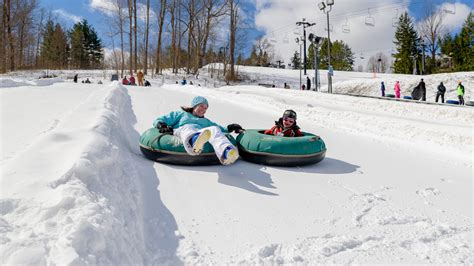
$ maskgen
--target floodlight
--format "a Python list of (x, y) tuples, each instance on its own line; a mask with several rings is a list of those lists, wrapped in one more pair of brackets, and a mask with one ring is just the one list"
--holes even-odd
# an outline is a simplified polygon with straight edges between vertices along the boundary
[(329, 6), (334, 5), (334, 0), (326, 0), (326, 4)]
[(320, 2), (318, 5), (318, 8), (321, 10), (325, 9), (326, 5), (324, 2)]

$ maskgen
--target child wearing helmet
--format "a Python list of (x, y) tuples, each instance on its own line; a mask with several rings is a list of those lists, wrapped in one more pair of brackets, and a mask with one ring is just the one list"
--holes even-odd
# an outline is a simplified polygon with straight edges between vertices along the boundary
[(275, 125), (270, 129), (264, 131), (264, 134), (280, 136), (289, 137), (298, 137), (303, 136), (303, 134), (300, 130), (296, 123), (297, 115), (295, 111), (293, 110), (286, 110), (283, 114), (281, 118), (278, 119), (278, 121), (275, 121)]

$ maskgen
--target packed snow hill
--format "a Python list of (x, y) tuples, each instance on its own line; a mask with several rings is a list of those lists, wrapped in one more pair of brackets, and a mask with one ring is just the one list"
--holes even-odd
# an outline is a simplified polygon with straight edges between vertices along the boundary
[[(106, 264), (110, 265), (137, 264), (342, 264), (394, 263), (413, 264), (474, 264), (472, 185), (474, 107), (439, 104), (417, 104), (411, 101), (388, 101), (383, 98), (343, 96), (357, 89), (365, 95), (379, 96), (379, 81), (362, 73), (336, 72), (334, 87), (339, 94), (245, 85), (217, 87), (205, 69), (199, 77), (185, 77), (195, 85), (174, 84), (184, 76), (167, 75), (150, 77), (151, 87), (128, 86), (109, 81), (111, 71), (54, 71), (55, 79), (38, 79), (39, 72), (19, 72), (0, 76), (1, 124), (1, 143), (0, 256), (6, 265), (29, 264)], [(206, 97), (209, 105), (205, 116), (220, 125), (238, 123), (245, 129), (270, 129), (286, 109), (296, 110), (299, 128), (322, 137), (327, 147), (326, 157), (317, 164), (301, 167), (278, 167), (255, 164), (241, 159), (230, 165), (196, 166), (179, 166), (159, 163), (146, 159), (140, 151), (139, 136), (151, 127), (155, 118), (189, 105), (196, 96)], [(271, 76), (275, 82), (299, 82), (299, 73), (287, 70), (249, 69), (257, 83), (268, 84)], [(442, 79), (447, 85), (463, 79), (469, 101), (474, 82), (472, 72), (424, 76), (428, 89)], [(384, 74), (384, 81), (416, 84), (421, 77)], [(93, 84), (73, 83), (72, 78), (76, 72), (82, 80), (89, 78)], [(448, 89), (447, 98), (455, 97), (455, 93)]]

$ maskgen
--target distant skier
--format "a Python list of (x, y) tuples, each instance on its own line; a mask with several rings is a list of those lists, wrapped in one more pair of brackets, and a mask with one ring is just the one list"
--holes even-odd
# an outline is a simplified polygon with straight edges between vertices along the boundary
[(303, 136), (303, 135), (296, 123), (296, 121), (297, 115), (295, 111), (291, 110), (287, 110), (283, 113), (282, 117), (277, 120), (279, 121), (275, 121), (275, 125), (270, 129), (264, 131), (264, 134), (288, 137), (298, 137)]
[(443, 83), (444, 82), (440, 82), (440, 83), (437, 88), (437, 92), (435, 101), (436, 101), (437, 104), (439, 97), (441, 97), (441, 103), (444, 103), (445, 101), (444, 94), (445, 96), (446, 89)]
[(381, 96), (384, 97), (385, 97), (385, 86), (383, 80), (381, 83)]
[(310, 80), (309, 76), (307, 76), (306, 85), (306, 89), (309, 90), (311, 89), (311, 78)]
[(192, 101), (190, 107), (181, 107), (181, 111), (174, 111), (166, 115), (157, 118), (153, 123), (154, 127), (158, 128), (160, 133), (165, 133), (172, 134), (181, 140), (187, 153), (192, 156), (199, 155), (202, 151), (205, 143), (209, 142), (213, 147), (217, 156), (222, 164), (226, 165), (234, 163), (238, 159), (239, 155), (238, 150), (223, 133), (232, 132), (239, 133), (243, 130), (241, 126), (237, 124), (230, 124), (225, 128), (218, 124), (204, 117), (209, 105), (207, 99), (201, 96), (196, 96)]
[(464, 96), (463, 98), (465, 91), (465, 90), (464, 86), (463, 86), (461, 81), (458, 82), (457, 93), (459, 101), (459, 105), (463, 105), (465, 104), (464, 101)]
[(401, 88), (400, 90), (400, 85), (399, 81), (396, 81), (395, 85), (394, 86), (395, 97), (398, 98), (400, 98)]

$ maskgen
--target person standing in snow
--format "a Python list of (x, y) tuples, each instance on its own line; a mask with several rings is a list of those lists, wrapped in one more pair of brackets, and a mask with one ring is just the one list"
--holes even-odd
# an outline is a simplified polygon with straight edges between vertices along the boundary
[(398, 98), (400, 98), (400, 95), (401, 91), (399, 81), (396, 81), (396, 82), (394, 86), (395, 97)]
[(383, 98), (385, 95), (385, 86), (383, 80), (381, 83), (381, 94)]
[(306, 89), (309, 90), (311, 89), (311, 81), (308, 75), (307, 77), (306, 84), (307, 82), (306, 87)]
[(295, 111), (291, 110), (287, 110), (283, 113), (282, 117), (277, 120), (279, 121), (275, 121), (275, 125), (270, 129), (264, 131), (264, 134), (271, 135), (281, 136), (286, 137), (298, 137), (303, 136), (302, 132), (301, 132), (299, 127), (296, 125), (296, 121), (297, 115)]
[(421, 79), (420, 83), (418, 85), (421, 95), (421, 99), (422, 101), (426, 101), (426, 88), (425, 83), (423, 79)]
[(440, 96), (441, 96), (441, 103), (444, 103), (445, 102), (444, 97), (446, 90), (445, 86), (444, 86), (443, 82), (440, 82), (440, 83), (437, 88), (437, 92), (435, 102), (436, 100), (436, 104), (437, 103)]
[(229, 124), (226, 128), (204, 117), (209, 105), (207, 99), (201, 96), (197, 96), (192, 101), (190, 107), (181, 107), (181, 111), (174, 111), (166, 115), (159, 117), (154, 121), (153, 126), (159, 129), (159, 133), (172, 134), (181, 140), (186, 151), (190, 155), (195, 156), (201, 153), (206, 142), (209, 142), (213, 147), (218, 158), (223, 165), (228, 165), (233, 163), (239, 158), (238, 150), (227, 138), (223, 133), (228, 133), (232, 132), (239, 133), (244, 129), (238, 124)]
[(140, 69), (138, 73), (137, 72), (138, 84), (139, 86), (143, 86), (143, 79), (144, 75), (142, 71)]
[(465, 104), (464, 101), (464, 96), (463, 98), (465, 91), (465, 90), (464, 86), (463, 86), (461, 81), (458, 82), (457, 93), (459, 101), (459, 105), (463, 105)]
[(75, 74), (73, 79), (74, 83), (77, 83), (78, 81), (78, 74)]

